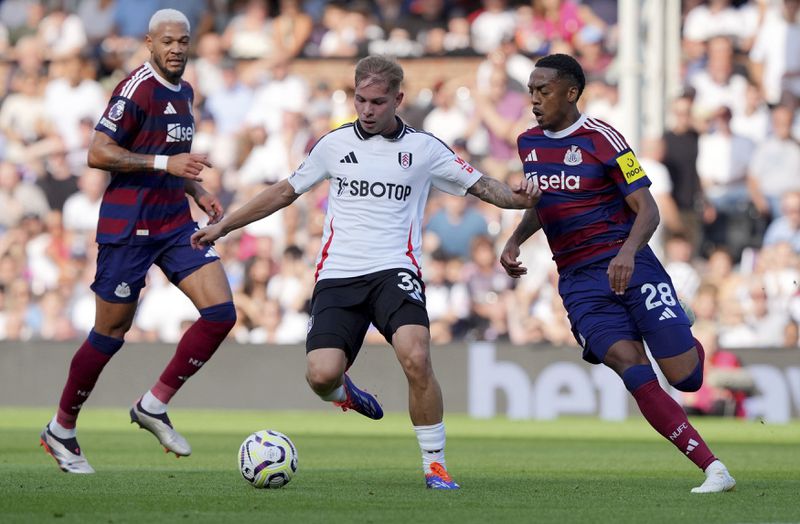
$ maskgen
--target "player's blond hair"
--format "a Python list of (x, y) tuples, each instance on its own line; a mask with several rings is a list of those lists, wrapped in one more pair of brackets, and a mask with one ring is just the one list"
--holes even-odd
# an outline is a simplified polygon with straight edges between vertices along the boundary
[(355, 73), (355, 86), (358, 87), (361, 83), (365, 81), (369, 84), (374, 83), (386, 83), (390, 91), (398, 91), (403, 80), (404, 74), (402, 67), (391, 57), (380, 55), (371, 55), (362, 59), (356, 64)]
[(190, 23), (187, 17), (182, 12), (175, 9), (162, 9), (155, 12), (150, 19), (148, 28), (150, 33), (153, 33), (160, 24), (165, 23), (174, 23), (185, 24), (188, 31), (191, 31)]

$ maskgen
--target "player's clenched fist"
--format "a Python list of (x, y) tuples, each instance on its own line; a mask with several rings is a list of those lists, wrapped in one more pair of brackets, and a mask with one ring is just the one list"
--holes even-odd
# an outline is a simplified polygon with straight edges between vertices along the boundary
[(213, 167), (206, 154), (186, 153), (182, 153), (177, 155), (173, 155), (169, 157), (167, 165), (167, 172), (172, 175), (193, 180), (198, 182), (202, 182), (200, 174), (204, 167)]

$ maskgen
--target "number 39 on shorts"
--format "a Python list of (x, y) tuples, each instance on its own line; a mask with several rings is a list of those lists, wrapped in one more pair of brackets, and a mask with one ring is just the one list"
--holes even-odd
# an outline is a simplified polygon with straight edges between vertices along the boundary
[(409, 273), (400, 271), (402, 272), (398, 272), (398, 276), (402, 280), (396, 285), (402, 290), (408, 293), (413, 298), (419, 301), (422, 301), (422, 290), (420, 282), (412, 277)]
[(642, 295), (646, 295), (645, 305), (648, 311), (663, 305), (669, 306), (673, 306), (677, 304), (677, 301), (669, 284), (665, 282), (655, 284), (647, 283), (641, 286), (640, 291)]

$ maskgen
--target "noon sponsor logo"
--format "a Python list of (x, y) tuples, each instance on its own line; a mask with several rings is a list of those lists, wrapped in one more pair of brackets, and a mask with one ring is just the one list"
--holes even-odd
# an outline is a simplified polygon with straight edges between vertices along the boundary
[(633, 152), (629, 151), (615, 160), (623, 172), (625, 180), (629, 184), (644, 177), (646, 173), (640, 165)]

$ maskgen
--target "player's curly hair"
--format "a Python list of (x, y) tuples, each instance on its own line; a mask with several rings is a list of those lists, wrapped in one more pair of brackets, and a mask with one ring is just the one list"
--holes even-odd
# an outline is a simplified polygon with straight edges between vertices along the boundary
[(574, 82), (578, 88), (578, 96), (575, 100), (579, 99), (585, 87), (586, 83), (585, 75), (581, 66), (576, 59), (569, 55), (557, 53), (546, 56), (538, 60), (535, 65), (537, 67), (548, 68), (556, 70), (558, 78), (567, 78)]
[(388, 84), (389, 91), (396, 91), (399, 89), (404, 77), (404, 73), (402, 67), (391, 57), (380, 55), (371, 55), (362, 59), (356, 64), (355, 73), (355, 87), (365, 80), (369, 80), (372, 82), (380, 82)]

